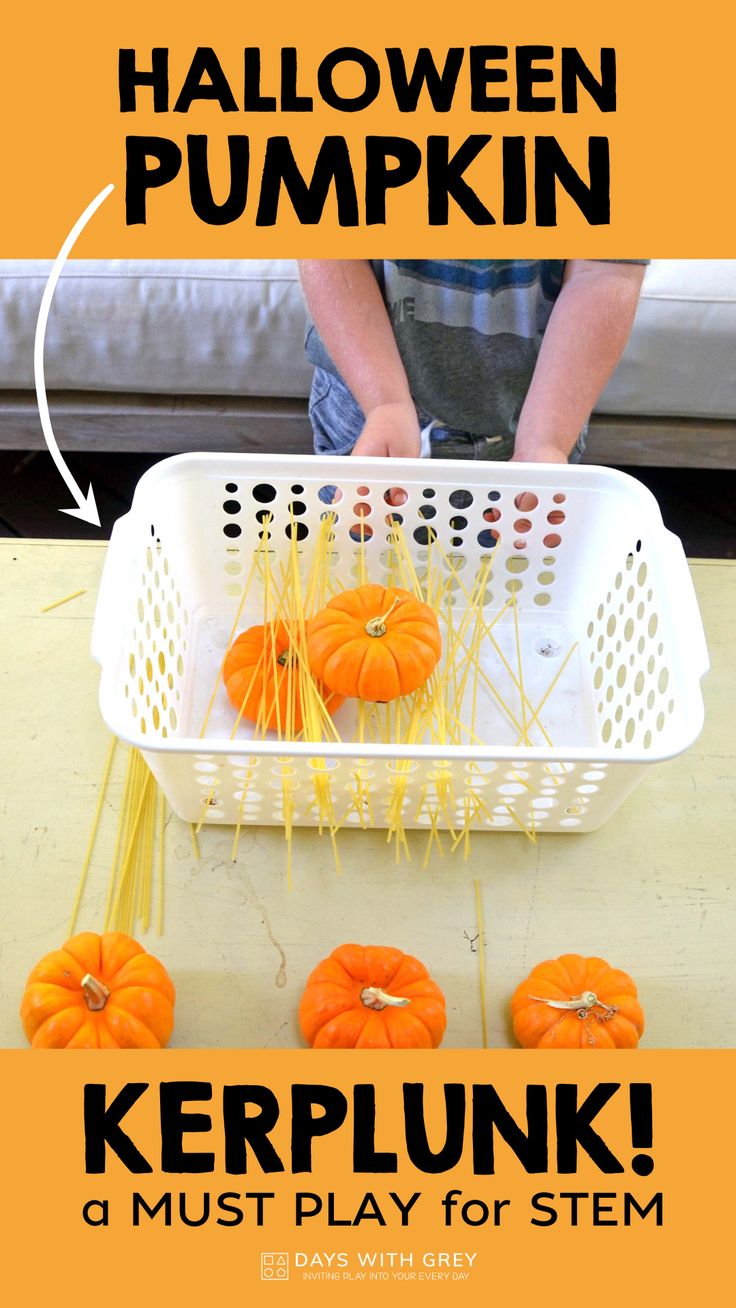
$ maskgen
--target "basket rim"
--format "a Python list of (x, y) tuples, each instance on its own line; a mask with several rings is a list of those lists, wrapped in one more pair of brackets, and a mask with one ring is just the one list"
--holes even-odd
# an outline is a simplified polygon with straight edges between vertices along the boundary
[(527, 482), (532, 475), (541, 487), (560, 486), (603, 490), (608, 486), (623, 489), (653, 516), (658, 526), (664, 527), (659, 503), (649, 488), (631, 474), (600, 464), (558, 464), (516, 461), (387, 458), (319, 455), (306, 455), (295, 462), (294, 456), (286, 454), (195, 452), (171, 455), (158, 461), (139, 478), (127, 517), (141, 508), (144, 495), (178, 469), (224, 470), (237, 466), (263, 469), (264, 473), (278, 480), (298, 480), (302, 475), (315, 482), (325, 473), (341, 471), (342, 478), (352, 482), (376, 479), (395, 482), (400, 468), (405, 476), (426, 481), (431, 467), (431, 480), (439, 484), (458, 483), (471, 485), (480, 484), (491, 469), (493, 483), (514, 485), (521, 480), (527, 483), (520, 489), (534, 489)]
[(118, 738), (145, 753), (193, 757), (209, 755), (226, 755), (277, 757), (281, 755), (304, 759), (314, 758), (343, 760), (360, 759), (430, 762), (446, 759), (450, 762), (505, 762), (515, 766), (530, 762), (561, 762), (601, 764), (625, 764), (646, 766), (678, 757), (691, 747), (704, 726), (704, 706), (701, 698), (689, 738), (673, 747), (646, 750), (636, 749), (608, 749), (604, 746), (573, 746), (556, 748), (544, 745), (519, 746), (512, 750), (508, 746), (422, 745), (383, 744), (376, 742), (292, 741), (272, 739), (262, 740), (226, 740), (204, 737), (169, 737), (165, 739), (119, 730), (106, 712), (101, 695), (100, 706), (104, 722)]

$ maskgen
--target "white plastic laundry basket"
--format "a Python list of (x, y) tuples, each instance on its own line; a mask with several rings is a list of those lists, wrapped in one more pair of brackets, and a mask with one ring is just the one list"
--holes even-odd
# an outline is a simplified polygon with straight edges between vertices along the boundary
[[(117, 735), (140, 748), (176, 814), (190, 822), (281, 824), (287, 776), (294, 825), (315, 825), (314, 775), (327, 775), (336, 813), (348, 825), (362, 820), (347, 802), (358, 778), (370, 796), (374, 823), (385, 827), (400, 776), (405, 827), (429, 825), (425, 799), (442, 789), (458, 818), (468, 813), (467, 796), (483, 794), (470, 825), (481, 830), (591, 831), (607, 820), (652, 764), (686, 750), (701, 730), (704, 716), (700, 680), (708, 668), (707, 647), (687, 563), (679, 540), (664, 528), (655, 498), (632, 477), (604, 468), (423, 460), (399, 461), (196, 454), (168, 458), (141, 478), (129, 513), (115, 524), (100, 589), (91, 650), (101, 666), (100, 702), (104, 720)], [(491, 554), (492, 571), (485, 599), (489, 619), (515, 593), (527, 694), (540, 700), (556, 666), (577, 641), (544, 715), (551, 744), (517, 745), (488, 721), (488, 745), (417, 745), (289, 742), (253, 739), (244, 721), (231, 741), (234, 714), (221, 685), (203, 740), (200, 732), (241, 594), (245, 574), (266, 523), (275, 561), (286, 561), (295, 529), (305, 565), (325, 511), (335, 512), (333, 572), (338, 584), (355, 587), (361, 525), (370, 580), (385, 581), (392, 518), (399, 518), (419, 570), (426, 556), (427, 532), (433, 530), (451, 569), (470, 583)], [(256, 594), (243, 611), (240, 630), (262, 619)], [(344, 741), (350, 734), (349, 704), (335, 717)], [(461, 612), (464, 590), (458, 588), (453, 599)]]

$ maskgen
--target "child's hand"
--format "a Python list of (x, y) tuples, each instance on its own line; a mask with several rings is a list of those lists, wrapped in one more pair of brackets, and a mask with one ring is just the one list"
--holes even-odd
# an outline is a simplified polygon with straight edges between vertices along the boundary
[(369, 412), (362, 432), (352, 451), (354, 456), (419, 458), (421, 444), (419, 423), (413, 403), (396, 402), (378, 405)]

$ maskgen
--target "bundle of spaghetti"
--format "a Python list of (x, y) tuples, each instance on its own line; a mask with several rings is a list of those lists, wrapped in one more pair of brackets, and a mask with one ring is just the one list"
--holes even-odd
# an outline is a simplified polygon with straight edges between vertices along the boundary
[[(155, 899), (158, 894), (157, 929), (160, 935), (163, 931), (165, 856), (165, 801), (143, 757), (137, 749), (129, 747), (127, 751), (122, 791), (108, 881), (103, 921), (103, 930), (120, 930), (132, 935), (135, 929), (148, 931), (152, 919)], [(114, 736), (109, 747), (90, 833), (72, 910), (69, 931), (74, 934), (99, 829), (103, 806), (108, 789), (118, 742)]]
[[(133, 935), (139, 922), (142, 931), (147, 931), (150, 924), (153, 894), (153, 876), (158, 794), (156, 782), (140, 752), (131, 748), (124, 788), (104, 920), (104, 930), (117, 930)], [(162, 879), (159, 867), (159, 886)]]

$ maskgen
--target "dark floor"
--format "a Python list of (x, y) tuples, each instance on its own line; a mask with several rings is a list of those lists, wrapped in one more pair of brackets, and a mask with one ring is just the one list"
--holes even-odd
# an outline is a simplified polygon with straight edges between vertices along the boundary
[[(59, 511), (70, 498), (47, 452), (28, 453), (0, 451), (0, 536), (47, 538), (106, 539), (115, 520), (128, 509), (137, 480), (157, 459), (152, 455), (93, 454), (68, 457), (70, 469), (84, 492), (92, 482), (102, 523), (101, 531)], [(736, 471), (650, 468), (624, 468), (650, 488), (658, 500), (666, 525), (682, 539), (688, 557), (736, 558)]]

